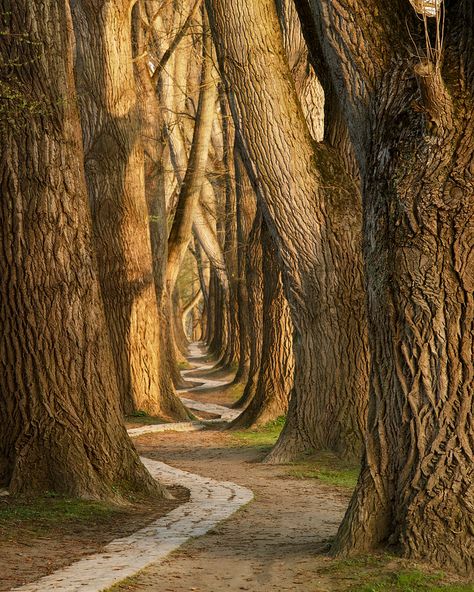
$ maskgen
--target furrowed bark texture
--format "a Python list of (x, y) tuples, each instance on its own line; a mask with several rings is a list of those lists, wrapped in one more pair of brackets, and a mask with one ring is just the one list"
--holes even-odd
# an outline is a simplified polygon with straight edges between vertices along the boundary
[(263, 337), (260, 371), (255, 394), (243, 413), (231, 424), (231, 428), (247, 428), (253, 426), (263, 425), (286, 414), (294, 376), (294, 364), (292, 348), (292, 326), (289, 308), (284, 295), (280, 269), (275, 244), (264, 223), (262, 231), (263, 267), (264, 272)]
[[(335, 544), (340, 553), (363, 552), (387, 541), (401, 548), (403, 555), (436, 563), (466, 574), (474, 571), (473, 405), (474, 401), (473, 357), (474, 315), (474, 9), (471, 2), (447, 3), (443, 60), (435, 64), (426, 59), (414, 58), (413, 41), (422, 37), (421, 25), (409, 4), (343, 0), (336, 4), (320, 0), (309, 3), (328, 63), (333, 68), (361, 170), (364, 190), (364, 252), (366, 268), (372, 365), (369, 406), (369, 429), (361, 478)], [(424, 47), (420, 43), (417, 55), (423, 55)]]
[[(163, 150), (164, 144), (163, 125), (157, 93), (152, 82), (148, 65), (145, 60), (135, 60), (135, 72), (138, 85), (137, 89), (141, 116), (141, 134), (145, 157), (145, 191), (150, 232), (152, 261), (154, 274), (154, 281), (159, 314), (159, 356), (160, 370), (159, 374), (160, 414), (175, 420), (187, 419), (191, 416), (176, 394), (167, 358), (167, 337), (164, 328), (166, 323), (163, 312), (166, 298), (166, 293), (164, 288), (167, 257), (167, 244), (168, 234), (165, 195), (165, 174), (163, 168)], [(136, 4), (134, 8), (133, 19), (137, 55), (141, 55), (145, 50), (148, 30), (143, 31), (143, 21), (149, 25), (142, 4)], [(156, 3), (150, 2), (145, 7), (153, 14), (157, 11), (152, 9)]]
[(240, 341), (239, 366), (234, 379), (234, 383), (243, 382), (247, 383), (249, 375), (251, 340), (250, 329), (249, 300), (247, 287), (246, 268), (246, 258), (249, 242), (249, 238), (256, 212), (256, 196), (238, 150), (234, 149), (235, 173), (236, 199), (237, 231), (237, 262), (238, 282), (237, 286), (238, 292), (238, 316)]
[(144, 157), (140, 134), (139, 108), (135, 85), (132, 60), (130, 0), (123, 0), (113, 3), (105, 1), (78, 0), (72, 5), (76, 40), (76, 76), (84, 143), (86, 177), (92, 210), (94, 235), (98, 258), (101, 287), (121, 398), (122, 411), (128, 415), (139, 408), (156, 416), (163, 412), (160, 399), (160, 344), (158, 308), (155, 289), (144, 175)]
[(207, 4), (222, 70), (227, 78), (231, 105), (237, 131), (243, 146), (247, 166), (259, 193), (265, 218), (275, 239), (283, 267), (285, 291), (290, 307), (295, 330), (295, 383), (287, 423), (272, 456), (273, 461), (287, 460), (307, 449), (329, 449), (355, 456), (359, 455), (364, 424), (368, 383), (368, 370), (364, 302), (361, 276), (360, 239), (361, 230), (354, 215), (360, 208), (357, 191), (339, 163), (337, 156), (330, 148), (313, 142), (299, 104), (286, 60), (275, 5), (269, 0), (239, 2), (208, 0)]
[(263, 329), (263, 302), (264, 298), (263, 277), (263, 256), (261, 236), (262, 228), (262, 215), (258, 207), (249, 237), (246, 258), (246, 277), (249, 317), (251, 321), (249, 328), (250, 351), (249, 372), (246, 385), (243, 394), (233, 407), (238, 408), (244, 407), (251, 401), (255, 394), (257, 386), (260, 369), (262, 351)]
[(0, 209), (1, 246), (0, 269), (3, 280), (0, 295), (0, 357), (2, 368), (0, 376), (0, 482), (14, 493), (32, 494), (50, 491), (85, 498), (115, 498), (127, 486), (144, 491), (161, 491), (142, 465), (127, 435), (119, 413), (119, 396), (100, 292), (83, 167), (83, 152), (73, 78), (71, 22), (67, 1), (45, 0), (41, 3), (19, 0), (14, 3), (1, 0), (0, 11), (3, 20), (0, 53), (2, 64), (17, 60), (22, 66), (12, 67), (10, 81), (22, 95), (31, 99), (36, 107), (11, 121), (1, 121), (3, 146), (0, 162), (0, 182), (2, 197)]
[(224, 254), (229, 281), (229, 289), (227, 309), (229, 325), (227, 347), (220, 362), (224, 368), (232, 369), (239, 362), (240, 346), (239, 318), (238, 281), (237, 209), (237, 200), (235, 183), (234, 146), (235, 132), (228, 111), (227, 98), (221, 84), (220, 101), (221, 113), (223, 125), (223, 153), (225, 198), (224, 217)]

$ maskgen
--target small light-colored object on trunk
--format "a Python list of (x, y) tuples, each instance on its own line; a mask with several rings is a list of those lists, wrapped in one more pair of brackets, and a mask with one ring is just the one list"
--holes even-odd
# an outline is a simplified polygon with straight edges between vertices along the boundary
[(411, 4), (417, 13), (427, 17), (437, 17), (441, 9), (443, 0), (410, 0)]

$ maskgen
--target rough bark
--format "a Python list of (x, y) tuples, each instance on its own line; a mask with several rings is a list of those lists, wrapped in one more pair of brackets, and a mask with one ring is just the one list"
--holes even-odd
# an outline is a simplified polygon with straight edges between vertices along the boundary
[(123, 0), (112, 3), (104, 1), (78, 0), (72, 4), (76, 41), (76, 78), (83, 133), (86, 177), (92, 211), (94, 235), (98, 258), (101, 287), (121, 398), (122, 411), (128, 415), (139, 408), (156, 416), (163, 412), (160, 399), (160, 346), (158, 305), (156, 297), (145, 191), (143, 146), (141, 142), (139, 110), (132, 61), (131, 16), (131, 1)]
[(233, 383), (243, 382), (247, 383), (249, 375), (251, 340), (250, 327), (251, 321), (249, 313), (249, 301), (246, 276), (246, 257), (250, 234), (256, 213), (256, 197), (238, 150), (234, 150), (236, 198), (237, 232), (237, 289), (239, 334), (240, 340), (239, 365)]
[(473, 360), (474, 224), (474, 10), (472, 3), (463, 1), (446, 5), (443, 59), (413, 58), (424, 53), (421, 43), (413, 52), (413, 39), (419, 39), (422, 25), (408, 3), (341, 1), (337, 6), (325, 1), (311, 2), (326, 58), (334, 72), (362, 175), (364, 191), (364, 248), (369, 306), (369, 324), (372, 364), (369, 406), (369, 428), (361, 477), (337, 538), (336, 550), (345, 553), (364, 551), (386, 542), (399, 546), (404, 555), (468, 573), (474, 572), (473, 404), (474, 400)]
[(220, 361), (222, 367), (234, 370), (239, 361), (240, 345), (239, 320), (238, 279), (237, 209), (235, 179), (234, 156), (234, 140), (235, 134), (228, 109), (226, 96), (221, 84), (220, 89), (220, 108), (223, 125), (223, 168), (225, 197), (224, 214), (224, 254), (229, 282), (228, 301), (226, 305), (228, 328), (228, 338), (225, 351)]
[(249, 404), (240, 416), (230, 424), (232, 428), (246, 428), (263, 425), (286, 414), (294, 376), (294, 362), (292, 348), (293, 332), (289, 308), (283, 292), (283, 286), (275, 244), (264, 223), (262, 233), (263, 268), (264, 286), (263, 319), (263, 336), (260, 369), (255, 394)]
[(1, 204), (0, 219), (2, 253), (0, 267), (3, 280), (0, 296), (0, 356), (2, 367), (0, 375), (0, 483), (9, 488), (11, 493), (30, 494), (51, 491), (84, 498), (119, 498), (128, 487), (142, 491), (157, 491), (158, 487), (141, 463), (127, 435), (119, 413), (119, 395), (100, 292), (82, 158), (83, 152), (73, 77), (71, 22), (68, 2), (55, 0), (38, 2), (1, 0), (0, 9), (3, 19), (0, 55), (2, 63), (18, 62), (10, 71), (10, 80), (22, 95), (31, 98), (37, 110), (27, 110), (14, 121), (2, 121), (3, 147), (0, 163)]
[(251, 321), (249, 328), (250, 351), (249, 358), (249, 371), (246, 385), (243, 394), (233, 407), (238, 408), (244, 407), (251, 401), (255, 394), (259, 375), (261, 361), (263, 332), (263, 256), (261, 239), (262, 219), (261, 211), (257, 209), (252, 228), (249, 237), (246, 258), (246, 277), (249, 317)]
[(361, 231), (357, 214), (361, 208), (357, 191), (335, 153), (329, 146), (314, 143), (307, 127), (285, 57), (281, 33), (274, 3), (268, 0), (238, 2), (207, 0), (211, 23), (222, 70), (227, 78), (231, 107), (248, 169), (262, 202), (264, 216), (277, 245), (283, 268), (285, 292), (289, 303), (295, 330), (295, 383), (287, 422), (272, 456), (273, 461), (287, 460), (307, 449), (328, 449), (359, 457), (362, 431), (364, 427), (368, 382), (368, 369), (364, 301), (360, 248)]
[(319, 80), (318, 76), (315, 71), (309, 60), (308, 49), (303, 36), (294, 0), (276, 0), (279, 19), (282, 31), (284, 48), (296, 90), (310, 133), (314, 140), (321, 141), (324, 136), (324, 114), (325, 94)]
[[(164, 329), (166, 322), (163, 315), (163, 309), (165, 305), (166, 293), (164, 288), (167, 256), (167, 243), (168, 235), (165, 192), (165, 174), (163, 160), (165, 141), (163, 134), (163, 123), (156, 89), (152, 82), (149, 67), (145, 59), (135, 59), (135, 71), (138, 84), (138, 95), (141, 118), (141, 134), (145, 157), (145, 191), (150, 232), (152, 260), (154, 273), (154, 281), (159, 312), (159, 355), (160, 371), (159, 376), (160, 414), (175, 420), (188, 419), (190, 415), (176, 394), (174, 387), (167, 357), (167, 337)], [(134, 6), (134, 39), (138, 56), (145, 53), (148, 37), (147, 32), (150, 25), (145, 8), (153, 15), (156, 11), (155, 2), (149, 2), (143, 7), (140, 3)], [(143, 30), (143, 23), (147, 24), (147, 31)]]

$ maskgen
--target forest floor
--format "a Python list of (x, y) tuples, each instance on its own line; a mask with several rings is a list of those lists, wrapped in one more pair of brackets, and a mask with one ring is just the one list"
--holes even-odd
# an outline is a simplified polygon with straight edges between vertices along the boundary
[[(169, 465), (221, 481), (228, 480), (251, 489), (255, 496), (253, 501), (204, 536), (191, 540), (160, 563), (149, 567), (111, 589), (111, 592), (224, 592), (257, 591), (264, 592), (474, 592), (474, 586), (416, 564), (385, 554), (376, 555), (347, 560), (331, 559), (327, 552), (344, 513), (357, 478), (358, 468), (344, 462), (330, 454), (319, 454), (288, 465), (272, 466), (261, 462), (278, 437), (283, 422), (277, 421), (265, 428), (235, 432), (214, 428), (188, 433), (162, 433), (146, 434), (134, 440), (141, 455), (163, 461)], [(230, 406), (241, 394), (235, 386), (194, 391), (185, 395), (196, 400)], [(205, 371), (200, 374), (205, 380)]]
[(96, 553), (113, 540), (131, 534), (168, 513), (189, 499), (189, 490), (177, 486), (171, 491), (176, 499), (153, 502), (149, 500), (132, 500), (130, 506), (119, 506), (108, 503), (85, 501), (57, 496), (46, 496), (32, 500), (27, 498), (0, 497), (0, 591), (7, 591), (26, 583), (32, 582), (86, 556)]
[[(278, 420), (265, 427), (254, 430), (228, 431), (219, 423), (198, 432), (171, 432), (146, 434), (133, 439), (141, 455), (164, 462), (174, 467), (221, 481), (230, 481), (253, 490), (255, 499), (203, 536), (190, 540), (166, 558), (111, 588), (108, 592), (243, 592), (474, 592), (474, 585), (386, 553), (345, 560), (330, 558), (328, 550), (342, 518), (357, 478), (358, 468), (328, 453), (308, 456), (295, 463), (273, 466), (261, 462), (276, 440), (283, 424)], [(111, 540), (134, 531), (186, 501), (188, 491), (176, 488), (172, 491), (178, 499), (156, 508), (138, 504), (127, 509), (62, 499), (48, 498), (31, 505), (0, 497), (0, 592), (31, 581), (77, 559), (97, 551)], [(243, 387), (227, 385), (181, 393), (197, 401), (229, 406), (239, 398)], [(161, 422), (160, 418), (138, 417), (129, 418), (129, 427)], [(232, 376), (210, 372), (209, 378), (230, 381)], [(202, 380), (206, 382), (206, 373), (201, 371)], [(187, 374), (192, 381), (194, 371)]]

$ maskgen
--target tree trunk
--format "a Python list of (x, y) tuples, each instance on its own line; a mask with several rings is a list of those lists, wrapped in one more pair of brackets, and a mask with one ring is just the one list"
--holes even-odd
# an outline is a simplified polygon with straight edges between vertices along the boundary
[(230, 103), (248, 169), (262, 202), (263, 212), (271, 233), (275, 237), (284, 274), (283, 280), (295, 330), (295, 383), (287, 423), (271, 457), (272, 462), (285, 461), (308, 449), (328, 449), (358, 458), (365, 421), (368, 380), (366, 329), (360, 248), (360, 204), (358, 191), (346, 174), (335, 152), (323, 144), (315, 144), (305, 122), (286, 60), (275, 6), (272, 0), (250, 0), (234, 3), (230, 0), (206, 0), (221, 66), (229, 83)]
[(256, 197), (238, 150), (234, 150), (235, 168), (237, 231), (237, 267), (238, 279), (237, 287), (239, 332), (240, 340), (239, 365), (233, 383), (237, 384), (241, 382), (247, 384), (249, 375), (251, 339), (250, 328), (249, 301), (246, 278), (246, 257), (249, 241), (249, 237), (256, 214)]
[(257, 209), (249, 239), (246, 260), (246, 275), (249, 315), (251, 321), (249, 328), (250, 354), (248, 379), (243, 394), (233, 407), (238, 408), (244, 407), (251, 401), (255, 394), (260, 370), (262, 350), (263, 330), (263, 258), (261, 235), (262, 225), (262, 217), (261, 210)]
[[(413, 38), (419, 39), (421, 23), (408, 3), (380, 6), (376, 19), (364, 2), (350, 2), (352, 10), (362, 18), (349, 21), (338, 10), (346, 10), (348, 2), (341, 2), (337, 8), (327, 2), (313, 2), (318, 24), (323, 25), (321, 36), (324, 53), (339, 83), (344, 109), (363, 176), (364, 196), (364, 254), (366, 263), (372, 369), (369, 408), (369, 428), (361, 477), (336, 541), (336, 550), (345, 553), (361, 552), (387, 542), (398, 546), (405, 555), (471, 574), (474, 570), (474, 528), (473, 437), (474, 381), (473, 376), (474, 294), (474, 7), (468, 2), (446, 4), (443, 53), (432, 55), (421, 44), (413, 51)], [(347, 40), (364, 37), (364, 47), (356, 47)], [(333, 44), (336, 35), (345, 46)]]
[(229, 287), (227, 309), (229, 327), (228, 328), (228, 339), (225, 350), (220, 362), (223, 368), (234, 370), (239, 361), (240, 345), (239, 322), (238, 277), (237, 215), (234, 158), (234, 130), (229, 118), (227, 98), (221, 86), (220, 99), (220, 105), (223, 124), (223, 153), (225, 198), (224, 217), (224, 254), (229, 282)]
[(192, 145), (186, 172), (183, 181), (176, 211), (170, 232), (168, 244), (168, 260), (166, 278), (167, 293), (171, 296), (174, 288), (181, 264), (192, 236), (192, 228), (195, 210), (197, 206), (205, 176), (217, 95), (212, 58), (212, 42), (209, 34), (204, 26), (204, 37), (203, 60), (200, 94)]
[(247, 407), (239, 417), (231, 423), (231, 428), (246, 428), (265, 424), (286, 414), (294, 376), (294, 364), (292, 348), (292, 327), (289, 308), (283, 292), (283, 286), (275, 244), (264, 223), (262, 231), (263, 267), (264, 272), (263, 335), (262, 351), (259, 376), (255, 394)]
[[(163, 123), (156, 89), (151, 80), (149, 67), (145, 59), (136, 59), (135, 65), (142, 126), (141, 132), (145, 156), (145, 191), (149, 222), (154, 281), (159, 313), (159, 362), (160, 366), (159, 381), (160, 404), (161, 408), (160, 415), (170, 418), (176, 421), (189, 419), (190, 414), (176, 394), (167, 357), (167, 338), (165, 329), (166, 321), (163, 312), (166, 296), (164, 287), (167, 257), (167, 244), (168, 234), (165, 195), (165, 172), (163, 168), (163, 150), (165, 142), (163, 135)], [(136, 53), (139, 57), (145, 53), (147, 33), (142, 30), (143, 21), (151, 26), (141, 4), (135, 4), (133, 18), (136, 45)], [(154, 2), (149, 2), (145, 7), (155, 15)]]
[(0, 9), (4, 21), (0, 53), (2, 64), (13, 62), (9, 79), (19, 94), (31, 101), (32, 108), (1, 122), (3, 145), (0, 163), (1, 202), (0, 213), (1, 244), (0, 271), (2, 276), (0, 357), (2, 361), (0, 409), (0, 483), (16, 494), (32, 494), (49, 491), (85, 498), (120, 498), (128, 489), (163, 492), (143, 467), (127, 435), (119, 413), (119, 396), (100, 292), (82, 159), (83, 153), (73, 78), (71, 20), (68, 2), (56, 0), (38, 2), (1, 0)]
[(112, 3), (103, 1), (78, 0), (72, 5), (76, 39), (76, 75), (84, 142), (86, 177), (92, 209), (94, 235), (98, 258), (101, 288), (121, 396), (122, 413), (130, 414), (139, 408), (155, 416), (164, 412), (160, 399), (160, 322), (156, 297), (145, 191), (143, 147), (141, 143), (139, 109), (136, 92), (132, 60), (130, 1), (124, 0)]

